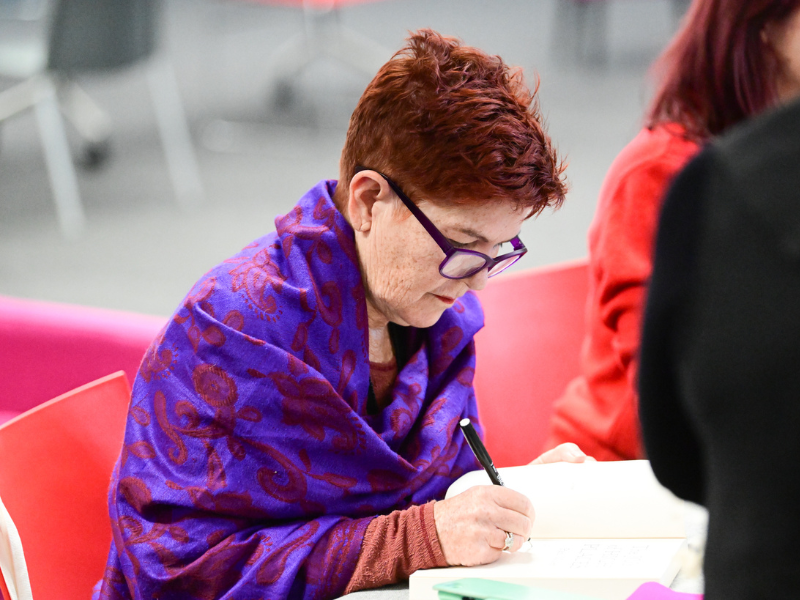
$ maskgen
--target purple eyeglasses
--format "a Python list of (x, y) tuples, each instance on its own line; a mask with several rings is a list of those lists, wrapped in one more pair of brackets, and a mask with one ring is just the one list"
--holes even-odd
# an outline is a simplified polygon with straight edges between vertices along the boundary
[[(439, 272), (443, 277), (456, 280), (470, 277), (488, 267), (488, 276), (492, 277), (502, 272), (519, 260), (528, 251), (518, 236), (510, 240), (513, 251), (494, 258), (476, 251), (454, 247), (436, 227), (399, 187), (396, 183), (382, 173), (375, 171), (381, 175), (395, 193), (421, 224), (445, 254), (445, 259), (439, 264)], [(355, 173), (369, 169), (365, 167), (357, 167)]]

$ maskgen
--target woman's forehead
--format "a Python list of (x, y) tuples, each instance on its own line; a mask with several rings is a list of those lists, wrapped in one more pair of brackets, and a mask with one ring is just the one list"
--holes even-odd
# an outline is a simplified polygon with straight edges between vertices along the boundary
[(472, 203), (454, 204), (436, 204), (429, 202), (420, 202), (418, 206), (438, 225), (446, 228), (450, 231), (457, 231), (481, 241), (495, 241), (499, 237), (509, 239), (518, 234), (522, 224), (527, 215), (525, 211), (509, 200), (497, 200)]

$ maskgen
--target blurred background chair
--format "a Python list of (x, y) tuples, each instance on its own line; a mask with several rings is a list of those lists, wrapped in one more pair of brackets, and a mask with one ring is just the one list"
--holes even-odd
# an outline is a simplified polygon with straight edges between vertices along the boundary
[[(561, 60), (596, 67), (608, 63), (609, 54), (608, 43), (609, 33), (608, 13), (612, 0), (556, 0), (556, 19), (553, 37), (552, 49)], [(692, 0), (670, 0), (673, 21), (676, 28)]]
[(590, 64), (596, 66), (605, 63), (607, 59), (607, 48), (606, 39), (607, 35), (608, 7), (609, 0), (557, 0), (556, 13), (556, 27), (553, 32), (553, 49), (562, 60)]
[(132, 382), (146, 349), (167, 321), (163, 318), (126, 312), (0, 296), (0, 423), (80, 385), (111, 372), (124, 370)]
[(562, 264), (512, 273), (492, 280), (486, 288), (478, 293), (485, 313), (485, 327), (476, 335), (477, 361), (475, 377), (475, 388), (481, 422), (484, 428), (487, 448), (497, 466), (513, 466), (525, 464), (538, 456), (546, 439), (554, 401), (561, 395), (567, 383), (580, 373), (580, 351), (585, 331), (584, 313), (588, 291), (588, 276), (586, 259)]
[(131, 391), (124, 373), (115, 373), (83, 386), (35, 408), (0, 427), (0, 497), (15, 525), (22, 543), (33, 598), (37, 600), (84, 600), (91, 597), (92, 588), (103, 575), (111, 539), (107, 494), (112, 471), (121, 449)]
[[(282, 42), (303, 29), (303, 10), (236, 0), (164, 0), (160, 23), (178, 79), (202, 171), (208, 201), (189, 212), (178, 210), (169, 181), (145, 79), (137, 67), (112, 76), (80, 76), (80, 85), (113, 116), (115, 131), (114, 160), (92, 173), (77, 172), (82, 199), (92, 226), (77, 244), (54, 234), (55, 217), (33, 110), (0, 126), (0, 294), (65, 301), (169, 315), (193, 282), (210, 267), (273, 228), (274, 217), (285, 213), (313, 182), (335, 176), (350, 112), (368, 81), (367, 77), (326, 57), (305, 69), (298, 87), (301, 105), (288, 114), (267, 112), (264, 64)], [(571, 192), (562, 210), (525, 222), (523, 233), (530, 251), (520, 269), (577, 258), (586, 254), (586, 234), (607, 167), (640, 127), (646, 94), (646, 67), (672, 35), (669, 0), (610, 0), (608, 44), (614, 59), (601, 74), (557, 64), (549, 45), (555, 34), (556, 4), (573, 0), (514, 2), (398, 0), (340, 6), (341, 23), (392, 49), (400, 48), (407, 33), (428, 25), (523, 67), (528, 82), (536, 72), (542, 77), (541, 102), (553, 139), (570, 160)], [(233, 138), (208, 145), (202, 136), (207, 122), (223, 118), (249, 126), (235, 129)], [(9, 41), (4, 22), (0, 21), (0, 45)], [(14, 82), (0, 78), (0, 90)]]
[(44, 13), (46, 0), (2, 0), (0, 3), (0, 19), (12, 19), (26, 21), (32, 21), (41, 19)]
[[(61, 230), (66, 237), (77, 237), (84, 226), (85, 218), (61, 113), (65, 115), (83, 141), (83, 163), (89, 166), (98, 166), (108, 156), (111, 125), (108, 115), (77, 85), (75, 76), (89, 72), (107, 72), (148, 60), (146, 76), (171, 180), (178, 202), (191, 205), (202, 197), (203, 189), (191, 138), (172, 67), (165, 58), (156, 56), (159, 5), (156, 0), (1, 0), (0, 7), (8, 3), (7, 15), (22, 18), (40, 15), (43, 23), (39, 35), (17, 36), (0, 41), (0, 76), (21, 80), (20, 84), (0, 92), (0, 123), (27, 109), (33, 109), (36, 117)], [(26, 10), (22, 5), (35, 4)]]
[(358, 71), (372, 79), (379, 69), (391, 57), (392, 52), (377, 42), (342, 24), (340, 10), (343, 6), (376, 1), (372, 0), (247, 0), (266, 5), (276, 4), (301, 8), (303, 13), (303, 29), (276, 49), (268, 59), (265, 69), (271, 90), (272, 98), (277, 108), (286, 108), (292, 104), (295, 92), (293, 81), (309, 64), (323, 57), (328, 56)]
[[(209, 150), (225, 152), (244, 152), (257, 138), (259, 130), (265, 137), (272, 137), (273, 131), (264, 131), (265, 127), (290, 127), (318, 131), (322, 129), (346, 128), (350, 115), (366, 85), (392, 56), (392, 50), (354, 28), (345, 25), (347, 8), (357, 4), (371, 3), (375, 0), (225, 0), (215, 3), (216, 11), (209, 11), (209, 29), (233, 32), (225, 37), (224, 47), (230, 63), (240, 58), (242, 49), (247, 47), (241, 32), (241, 22), (232, 17), (231, 5), (254, 14), (254, 23), (266, 15), (274, 15), (274, 19), (290, 19), (292, 33), (288, 36), (269, 28), (258, 29), (265, 36), (282, 41), (261, 60), (254, 75), (260, 89), (252, 90), (248, 96), (242, 95), (241, 72), (238, 81), (230, 67), (220, 74), (220, 80), (226, 80), (231, 96), (241, 96), (235, 104), (223, 109), (203, 125), (199, 141)], [(258, 102), (243, 114), (242, 110), (253, 97), (253, 92), (260, 98)], [(209, 63), (218, 62), (215, 56)], [(230, 27), (223, 25), (230, 19)]]

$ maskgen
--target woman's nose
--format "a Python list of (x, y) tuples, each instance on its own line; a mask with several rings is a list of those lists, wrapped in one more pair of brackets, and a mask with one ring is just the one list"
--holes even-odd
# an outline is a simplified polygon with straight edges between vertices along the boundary
[(473, 290), (480, 290), (484, 289), (488, 281), (488, 269), (485, 268), (477, 273), (471, 276), (465, 280), (469, 288)]

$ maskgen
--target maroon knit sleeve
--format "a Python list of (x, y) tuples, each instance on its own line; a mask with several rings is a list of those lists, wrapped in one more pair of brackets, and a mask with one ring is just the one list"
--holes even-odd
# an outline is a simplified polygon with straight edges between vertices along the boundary
[(363, 589), (373, 588), (398, 582), (408, 578), (415, 570), (447, 566), (437, 535), (434, 518), (434, 501), (421, 506), (416, 506), (373, 519), (365, 533), (355, 571), (345, 591), (346, 594)]

